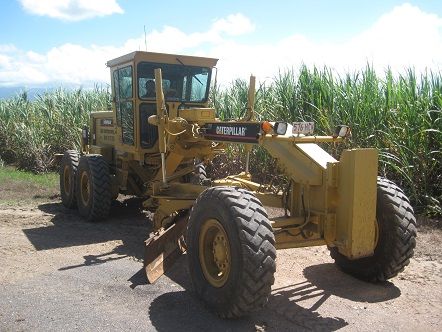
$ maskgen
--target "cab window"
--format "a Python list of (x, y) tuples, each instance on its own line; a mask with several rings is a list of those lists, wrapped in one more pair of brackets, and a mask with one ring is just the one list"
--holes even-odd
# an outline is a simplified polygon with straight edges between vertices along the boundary
[(115, 102), (117, 123), (122, 129), (122, 143), (130, 145), (134, 145), (134, 122), (133, 99), (132, 69), (132, 66), (127, 66), (114, 71), (113, 76), (115, 96)]
[(139, 98), (147, 100), (156, 98), (155, 93), (155, 83), (154, 71), (157, 67), (162, 69), (162, 82), (165, 99), (171, 101), (203, 103), (207, 101), (209, 90), (211, 72), (211, 68), (181, 65), (165, 64), (142, 62), (137, 65), (138, 77), (138, 90)]

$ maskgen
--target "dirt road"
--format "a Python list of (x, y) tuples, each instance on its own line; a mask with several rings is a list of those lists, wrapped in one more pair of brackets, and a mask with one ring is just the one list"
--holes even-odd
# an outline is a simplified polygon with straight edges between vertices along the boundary
[(208, 311), (193, 295), (187, 271), (185, 254), (169, 273), (153, 285), (147, 285), (142, 269), (143, 242), (149, 230), (145, 215), (140, 211), (136, 200), (130, 200), (113, 207), (110, 220), (100, 223), (85, 223), (72, 211), (65, 209), (56, 198), (45, 203), (0, 207), (0, 331), (119, 330), (147, 330), (170, 331), (176, 330), (227, 331), (343, 330), (374, 331), (396, 330), (407, 331), (441, 331), (442, 324), (442, 231), (420, 229), (416, 253), (406, 271), (389, 283), (374, 285), (359, 281), (339, 271), (330, 258), (326, 248), (293, 249), (278, 251), (276, 281), (267, 308), (245, 319), (229, 321), (219, 319)]

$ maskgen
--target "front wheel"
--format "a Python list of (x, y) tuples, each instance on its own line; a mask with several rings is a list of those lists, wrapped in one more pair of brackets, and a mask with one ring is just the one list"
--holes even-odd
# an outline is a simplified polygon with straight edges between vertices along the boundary
[(233, 318), (243, 316), (264, 306), (267, 301), (271, 291), (271, 286), (274, 282), (274, 274), (276, 267), (276, 258), (275, 239), (266, 212), (261, 203), (253, 194), (243, 189), (228, 187), (214, 187), (206, 190), (200, 195), (191, 211), (187, 230), (188, 260), (192, 283), (196, 294), (214, 311), (223, 318)]
[(413, 255), (416, 242), (416, 220), (411, 206), (408, 199), (400, 188), (391, 181), (384, 178), (378, 177), (376, 218), (378, 231), (377, 242), (373, 256), (354, 260), (351, 260), (339, 253), (337, 248), (330, 248), (330, 252), (336, 263), (343, 271), (363, 280), (372, 281), (384, 281), (394, 277), (403, 270), (409, 264), (409, 260)]

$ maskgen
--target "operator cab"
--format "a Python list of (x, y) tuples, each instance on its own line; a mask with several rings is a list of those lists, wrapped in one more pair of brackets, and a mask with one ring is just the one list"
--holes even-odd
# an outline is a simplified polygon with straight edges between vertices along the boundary
[(120, 149), (132, 152), (139, 155), (139, 159), (143, 159), (142, 154), (147, 153), (154, 153), (158, 151), (158, 132), (156, 126), (148, 124), (147, 119), (156, 113), (155, 77), (154, 70), (160, 67), (162, 71), (162, 83), (167, 111), (170, 118), (181, 116), (180, 110), (208, 108), (208, 100), (212, 71), (218, 60), (210, 58), (137, 51), (122, 56), (107, 62), (107, 66), (111, 68), (112, 88), (112, 97), (115, 117), (117, 142), (121, 142)]

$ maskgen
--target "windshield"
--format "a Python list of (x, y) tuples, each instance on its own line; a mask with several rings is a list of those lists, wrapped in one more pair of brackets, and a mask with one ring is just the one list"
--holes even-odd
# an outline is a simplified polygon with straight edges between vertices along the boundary
[(155, 82), (154, 69), (158, 68), (162, 68), (162, 82), (164, 94), (166, 100), (174, 100), (184, 102), (194, 102), (199, 103), (206, 102), (208, 97), (211, 70), (210, 68), (181, 65), (150, 63), (142, 62), (137, 65), (138, 89), (139, 98), (144, 99), (155, 99)]

